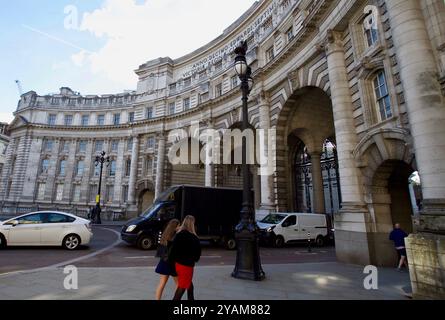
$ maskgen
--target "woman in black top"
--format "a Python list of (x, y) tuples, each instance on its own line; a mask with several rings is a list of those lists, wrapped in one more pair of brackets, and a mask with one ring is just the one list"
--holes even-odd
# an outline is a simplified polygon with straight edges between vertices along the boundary
[(162, 234), (161, 238), (156, 255), (160, 260), (156, 268), (155, 272), (160, 274), (160, 281), (158, 286), (156, 290), (156, 300), (161, 300), (162, 294), (164, 290), (166, 283), (171, 275), (177, 285), (177, 276), (174, 265), (168, 261), (168, 251), (173, 239), (180, 224), (180, 221), (176, 219), (172, 219), (167, 225), (163, 233)]
[(186, 216), (178, 232), (173, 241), (169, 254), (169, 261), (175, 262), (175, 268), (178, 275), (178, 286), (173, 300), (180, 300), (187, 289), (188, 300), (194, 300), (194, 287), (192, 282), (195, 263), (199, 261), (201, 254), (201, 249), (200, 242), (196, 234), (195, 227), (195, 217), (188, 215), (190, 216)]

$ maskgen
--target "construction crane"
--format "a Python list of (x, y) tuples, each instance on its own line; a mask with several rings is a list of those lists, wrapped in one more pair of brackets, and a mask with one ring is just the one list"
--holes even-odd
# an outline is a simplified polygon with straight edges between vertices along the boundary
[(23, 91), (21, 83), (19, 80), (15, 80), (16, 83), (18, 88), (19, 94), (21, 96), (23, 95)]

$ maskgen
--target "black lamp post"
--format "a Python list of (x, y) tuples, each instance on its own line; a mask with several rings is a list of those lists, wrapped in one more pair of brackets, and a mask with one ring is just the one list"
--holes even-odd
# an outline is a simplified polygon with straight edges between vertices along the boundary
[[(255, 221), (255, 212), (253, 206), (249, 165), (247, 163), (247, 157), (246, 138), (243, 138), (242, 149), (242, 164), (243, 186), (243, 200), (241, 212), (241, 221), (236, 227), (236, 232), (237, 252), (235, 269), (231, 275), (235, 278), (253, 280), (259, 281), (265, 279), (265, 274), (261, 266), (258, 242), (258, 233), (259, 229)], [(246, 131), (249, 127), (248, 118), (248, 97), (253, 85), (253, 80), (251, 76), (251, 69), (246, 62), (247, 44), (244, 40), (235, 50), (236, 55), (234, 68), (241, 81), (242, 101), (242, 112), (243, 116), (242, 129)]]
[(104, 163), (107, 163), (107, 167), (108, 166), (110, 162), (110, 158), (109, 156), (105, 157), (106, 153), (105, 151), (102, 151), (100, 155), (96, 156), (95, 163), (96, 167), (100, 166), (99, 181), (98, 188), (98, 192), (96, 198), (96, 204), (95, 211), (96, 223), (101, 224), (101, 216), (100, 218), (101, 210), (100, 204), (101, 198), (101, 191), (102, 179), (103, 169)]

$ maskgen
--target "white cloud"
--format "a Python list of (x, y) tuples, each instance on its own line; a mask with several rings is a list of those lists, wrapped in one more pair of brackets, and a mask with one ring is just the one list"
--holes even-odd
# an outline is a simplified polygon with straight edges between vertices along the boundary
[(247, 10), (255, 1), (250, 0), (147, 0), (141, 4), (134, 0), (105, 0), (101, 8), (84, 14), (80, 28), (82, 32), (89, 32), (99, 38), (106, 38), (106, 44), (96, 52), (90, 53), (82, 51), (70, 57), (77, 67), (87, 66), (93, 74), (105, 76), (114, 82), (121, 83), (123, 87), (135, 89), (137, 78), (133, 71), (139, 66), (149, 60), (166, 56), (177, 58), (193, 51), (204, 45), (218, 36), (233, 22)]
[(13, 114), (10, 112), (0, 112), (0, 122), (11, 123), (14, 118)]

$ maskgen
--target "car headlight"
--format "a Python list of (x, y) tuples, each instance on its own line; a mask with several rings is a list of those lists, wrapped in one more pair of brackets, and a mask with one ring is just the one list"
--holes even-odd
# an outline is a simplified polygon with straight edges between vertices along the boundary
[(271, 232), (274, 230), (275, 226), (272, 226), (268, 228), (267, 231), (268, 232), (270, 233)]
[(132, 233), (130, 232), (134, 231), (134, 229), (138, 226), (134, 225), (130, 225), (126, 230), (126, 232)]

